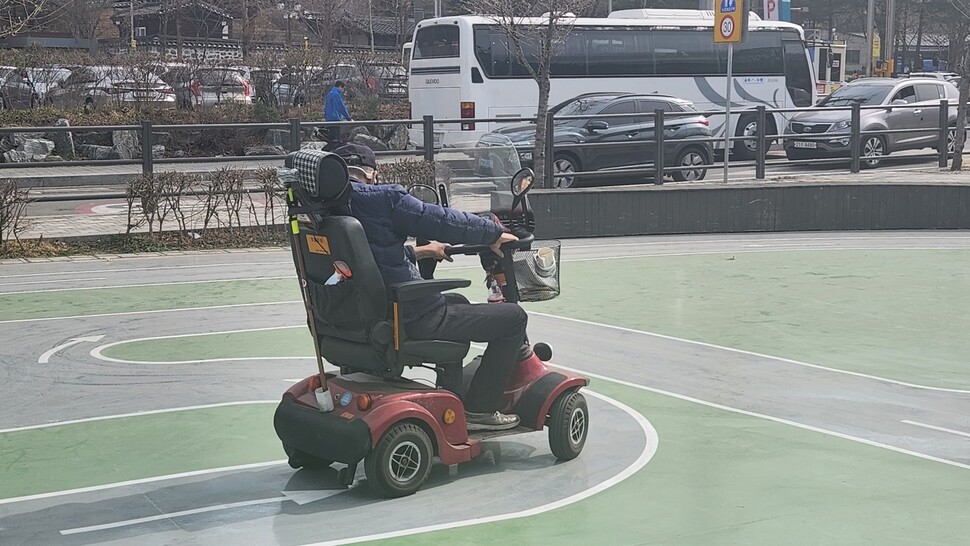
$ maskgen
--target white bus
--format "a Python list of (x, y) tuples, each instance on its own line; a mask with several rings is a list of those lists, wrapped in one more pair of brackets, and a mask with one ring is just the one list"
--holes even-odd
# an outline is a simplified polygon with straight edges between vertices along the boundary
[[(727, 47), (713, 44), (713, 11), (637, 9), (616, 11), (607, 18), (576, 18), (570, 33), (556, 51), (551, 66), (550, 106), (589, 92), (655, 93), (676, 96), (693, 102), (698, 111), (723, 111), (725, 104)], [(539, 90), (526, 69), (509, 50), (509, 40), (492, 18), (475, 16), (453, 16), (421, 21), (415, 29), (409, 73), (409, 93), (413, 119), (431, 115), (435, 118), (524, 118), (535, 117)], [(731, 127), (733, 135), (756, 135), (757, 125), (753, 109), (760, 105), (770, 108), (810, 107), (816, 100), (815, 80), (801, 27), (790, 23), (762, 20), (752, 13), (746, 41), (735, 48)], [(435, 147), (468, 146), (502, 123), (466, 123), (435, 126)], [(754, 140), (735, 142), (733, 155), (742, 158), (754, 158)], [(787, 119), (781, 115), (769, 115), (768, 134), (782, 134)], [(724, 135), (724, 115), (710, 117), (715, 134)], [(414, 128), (411, 138), (422, 144), (422, 129)], [(532, 19), (528, 24), (541, 24), (542, 19)]]

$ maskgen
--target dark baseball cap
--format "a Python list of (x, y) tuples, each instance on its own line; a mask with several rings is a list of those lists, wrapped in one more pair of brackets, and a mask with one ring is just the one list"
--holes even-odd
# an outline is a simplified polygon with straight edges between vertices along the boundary
[(333, 152), (343, 158), (348, 166), (357, 167), (363, 167), (373, 169), (377, 169), (377, 162), (375, 153), (368, 147), (363, 145), (352, 143), (347, 143), (335, 149)]

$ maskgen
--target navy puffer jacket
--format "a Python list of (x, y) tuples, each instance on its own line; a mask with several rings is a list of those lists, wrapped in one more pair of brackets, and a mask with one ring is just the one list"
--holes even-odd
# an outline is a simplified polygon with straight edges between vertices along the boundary
[[(401, 185), (369, 185), (352, 181), (351, 213), (363, 226), (372, 252), (386, 285), (422, 279), (415, 265), (413, 249), (404, 244), (409, 236), (452, 244), (490, 245), (498, 240), (504, 229), (494, 222), (468, 213), (425, 203), (411, 196)], [(444, 304), (444, 297), (437, 295), (416, 301), (404, 307), (403, 322), (409, 322), (421, 317), (437, 306)]]

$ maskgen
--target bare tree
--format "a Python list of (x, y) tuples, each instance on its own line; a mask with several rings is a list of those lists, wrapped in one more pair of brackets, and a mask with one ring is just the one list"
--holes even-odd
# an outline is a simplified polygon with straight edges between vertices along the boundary
[(56, 17), (60, 10), (47, 0), (0, 0), (0, 38), (11, 37), (37, 26)]
[[(564, 43), (574, 24), (577, 15), (583, 15), (595, 6), (597, 0), (539, 0), (533, 3), (525, 0), (466, 0), (465, 7), (470, 11), (491, 19), (500, 31), (510, 51), (527, 74), (536, 82), (538, 89), (536, 135), (533, 153), (535, 175), (547, 188), (555, 185), (551, 173), (545, 173), (546, 139), (550, 138), (545, 121), (549, 108), (549, 99), (551, 84), (551, 69), (553, 57)], [(529, 18), (528, 14), (542, 15)]]
[(970, 0), (926, 0), (925, 7), (926, 27), (946, 37), (949, 47), (949, 63), (950, 69), (960, 74), (959, 91), (959, 100), (956, 124), (953, 161), (951, 167), (955, 171), (962, 170), (962, 152), (966, 142), (967, 104), (970, 99), (970, 43)]

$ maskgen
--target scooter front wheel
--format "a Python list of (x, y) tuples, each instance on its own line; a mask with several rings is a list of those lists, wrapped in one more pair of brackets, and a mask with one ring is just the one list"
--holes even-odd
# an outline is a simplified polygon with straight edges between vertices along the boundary
[(393, 498), (411, 495), (420, 489), (430, 473), (433, 455), (432, 444), (426, 432), (418, 426), (410, 423), (400, 423), (390, 428), (381, 438), (377, 445), (365, 460), (365, 474), (369, 483), (382, 495)]
[(577, 391), (569, 391), (561, 394), (552, 405), (547, 421), (547, 425), (549, 429), (549, 443), (552, 453), (560, 460), (572, 460), (580, 454), (585, 444), (588, 432), (589, 422), (589, 413), (587, 403), (584, 396)]

